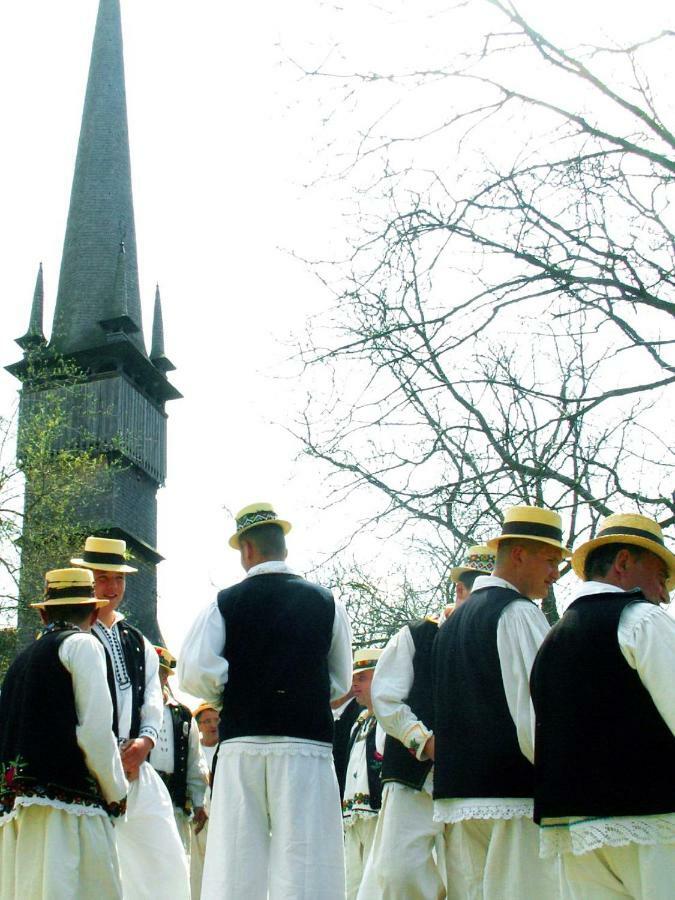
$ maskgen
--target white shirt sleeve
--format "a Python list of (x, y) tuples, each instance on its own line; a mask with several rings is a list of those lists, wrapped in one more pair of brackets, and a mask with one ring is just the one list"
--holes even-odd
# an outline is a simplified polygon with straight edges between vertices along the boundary
[(83, 753), (87, 767), (95, 777), (107, 802), (119, 802), (126, 796), (128, 788), (116, 740), (112, 730), (113, 709), (107, 682), (105, 651), (95, 637), (85, 633), (70, 635), (61, 643), (58, 653), (61, 662), (70, 674), (72, 679), (77, 720), (76, 733), (77, 743)]
[(223, 687), (228, 677), (228, 663), (223, 654), (225, 643), (225, 623), (216, 601), (212, 601), (197, 617), (187, 634), (178, 659), (177, 670), (180, 686), (184, 691), (215, 705), (220, 709)]
[(188, 739), (187, 784), (187, 792), (192, 802), (193, 807), (202, 807), (204, 803), (204, 797), (209, 781), (209, 767), (204, 756), (201, 746), (199, 729), (196, 720), (192, 719)]
[(630, 666), (636, 670), (643, 684), (649, 693), (657, 709), (671, 731), (675, 735), (675, 693), (672, 686), (675, 681), (675, 620), (662, 609), (650, 603), (641, 602), (628, 605), (623, 610), (619, 621), (618, 638), (621, 651)]
[(164, 706), (161, 686), (158, 673), (159, 667), (158, 655), (153, 646), (148, 640), (144, 638), (145, 656), (145, 687), (144, 702), (140, 711), (140, 722), (139, 737), (146, 737), (150, 738), (154, 746), (157, 742), (159, 731), (161, 727), (164, 713)]
[(335, 612), (332, 633), (332, 638), (328, 656), (328, 664), (330, 680), (330, 699), (334, 700), (346, 694), (351, 689), (353, 668), (352, 657), (352, 630), (345, 607), (341, 601), (335, 600)]
[(523, 754), (530, 762), (534, 762), (534, 731), (535, 717), (529, 689), (530, 674), (535, 657), (550, 628), (549, 624), (541, 610), (529, 601), (514, 601), (506, 607), (499, 620), (497, 631), (497, 646), (505, 693), (509, 710), (516, 727), (520, 749)]
[(425, 744), (433, 732), (415, 716), (410, 707), (404, 702), (412, 688), (414, 677), (413, 661), (415, 654), (415, 648), (410, 629), (406, 626), (390, 639), (377, 663), (371, 687), (371, 697), (375, 714), (384, 731), (400, 741), (420, 758)]

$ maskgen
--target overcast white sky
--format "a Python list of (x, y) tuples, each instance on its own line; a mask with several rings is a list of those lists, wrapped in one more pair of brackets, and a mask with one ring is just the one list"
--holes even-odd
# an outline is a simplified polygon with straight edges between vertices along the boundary
[[(300, 187), (323, 140), (316, 106), (306, 105), (293, 68), (281, 65), (280, 40), (287, 53), (315, 65), (331, 42), (347, 41), (353, 58), (370, 67), (395, 67), (411, 48), (422, 52), (431, 30), (416, 10), (439, 10), (447, 3), (384, 3), (404, 27), (386, 25), (378, 8), (359, 0), (347, 0), (340, 6), (315, 0), (234, 4), (213, 0), (123, 0), (122, 6), (136, 227), (146, 343), (150, 339), (152, 300), (157, 280), (162, 293), (167, 354), (178, 368), (170, 377), (185, 398), (169, 404), (169, 475), (159, 501), (159, 551), (167, 558), (159, 570), (159, 619), (169, 646), (177, 652), (186, 627), (218, 586), (239, 578), (238, 557), (225, 546), (232, 522), (222, 506), (234, 511), (254, 499), (269, 499), (296, 525), (290, 541), (291, 561), (302, 570), (328, 553), (359, 513), (346, 507), (330, 516), (320, 511), (324, 492), (318, 471), (308, 462), (296, 463), (297, 446), (276, 423), (291, 417), (301, 397), (294, 381), (278, 379), (289, 333), (302, 330), (305, 318), (330, 302), (318, 282), (278, 247), (327, 255), (339, 245), (342, 211), (336, 187), (308, 193)], [(20, 358), (13, 339), (26, 331), (38, 263), (45, 265), (46, 330), (51, 322), (95, 17), (98, 0), (25, 0), (0, 5), (0, 111), (4, 137), (0, 147), (1, 365)], [(620, 38), (661, 19), (668, 4), (572, 0), (563, 5), (529, 0), (522, 5), (571, 40), (608, 24)], [(0, 409), (11, 406), (18, 385), (6, 372), (0, 372)]]

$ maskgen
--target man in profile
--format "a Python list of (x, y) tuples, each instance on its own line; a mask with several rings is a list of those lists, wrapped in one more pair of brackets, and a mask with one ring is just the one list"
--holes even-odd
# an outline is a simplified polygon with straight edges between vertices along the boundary
[(202, 885), (202, 896), (266, 900), (268, 894), (304, 900), (344, 900), (344, 860), (339, 796), (332, 758), (333, 719), (329, 702), (347, 693), (352, 679), (351, 631), (344, 607), (325, 589), (298, 576), (287, 565), (285, 536), (292, 527), (266, 503), (255, 503), (239, 512), (229, 546), (239, 551), (246, 578), (221, 592), (196, 620), (186, 638), (177, 666), (182, 689), (222, 708), (217, 770), (213, 785), (208, 842)]

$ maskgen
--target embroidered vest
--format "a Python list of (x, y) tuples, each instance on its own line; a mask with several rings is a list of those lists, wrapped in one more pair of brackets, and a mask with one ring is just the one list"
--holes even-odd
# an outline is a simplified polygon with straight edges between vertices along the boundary
[(495, 586), (476, 590), (440, 627), (432, 652), (436, 748), (434, 775), (434, 799), (533, 797), (534, 768), (520, 751), (515, 724), (508, 709), (497, 646), (497, 628), (502, 613), (513, 601), (526, 599), (513, 590)]
[(577, 816), (640, 816), (675, 812), (675, 779), (668, 765), (675, 757), (675, 738), (658, 711), (637, 672), (626, 662), (617, 640), (620, 616), (628, 604), (648, 602), (638, 590), (628, 593), (603, 593), (584, 596), (574, 601), (544, 640), (531, 671), (531, 691), (536, 714), (534, 818), (538, 823), (542, 817)]
[[(131, 724), (129, 738), (134, 739), (139, 736), (140, 728), (140, 717), (145, 695), (145, 645), (142, 633), (124, 620), (117, 622), (117, 627), (127, 672), (130, 680), (133, 697)], [(108, 684), (113, 706), (113, 731), (119, 739), (119, 728), (115, 674), (115, 664), (111, 657), (111, 649), (105, 639), (101, 637), (95, 626), (91, 632), (101, 643), (104, 647), (105, 651)]]
[(192, 805), (188, 802), (187, 791), (187, 774), (190, 728), (192, 720), (191, 710), (179, 703), (171, 703), (168, 707), (171, 713), (172, 723), (174, 755), (174, 770), (171, 774), (157, 770), (168, 790), (174, 805), (189, 815)]
[(252, 735), (274, 735), (294, 737), (332, 743), (333, 721), (329, 703), (330, 691), (328, 661), (335, 610), (333, 598), (328, 590), (290, 574), (266, 574), (253, 576), (219, 593), (217, 603), (225, 622), (226, 639), (224, 655), (228, 662), (228, 680), (224, 687), (220, 726), (220, 740)]
[[(372, 715), (368, 721), (368, 730), (365, 740), (366, 746), (365, 750), (370, 808), (375, 811), (379, 811), (381, 807), (382, 784), (381, 775), (382, 761), (376, 750), (376, 720)], [(347, 756), (348, 760), (360, 731), (365, 723), (361, 723), (357, 721), (352, 729)]]
[(13, 808), (16, 797), (23, 796), (105, 809), (111, 814), (119, 815), (120, 805), (107, 806), (96, 780), (89, 770), (76, 738), (77, 716), (71, 675), (62, 664), (58, 655), (60, 645), (79, 631), (67, 628), (50, 631), (23, 651), (14, 661), (7, 672), (0, 695), (0, 815), (9, 813)]
[[(415, 649), (413, 661), (413, 683), (409, 695), (405, 701), (417, 718), (429, 729), (433, 731), (434, 723), (431, 673), (431, 652), (433, 642), (438, 632), (438, 622), (428, 618), (408, 625)], [(420, 791), (433, 765), (432, 760), (418, 761), (401, 742), (387, 734), (382, 765), (382, 783), (398, 782)]]
[(351, 730), (356, 719), (363, 709), (353, 697), (343, 711), (340, 717), (334, 722), (333, 753), (334, 763), (341, 799), (344, 795), (345, 779), (351, 741)]

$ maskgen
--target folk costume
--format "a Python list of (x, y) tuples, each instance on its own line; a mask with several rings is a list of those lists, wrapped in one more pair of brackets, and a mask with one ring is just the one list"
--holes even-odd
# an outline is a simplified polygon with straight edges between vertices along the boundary
[[(176, 827), (189, 860), (191, 855), (192, 837), (191, 820), (195, 809), (203, 809), (209, 777), (209, 770), (201, 749), (199, 730), (189, 708), (177, 701), (166, 686), (163, 691), (164, 705), (163, 719), (156, 744), (149, 756), (149, 762), (155, 769), (166, 786), (172, 801)], [(164, 647), (156, 647), (160, 669), (171, 675), (175, 674), (176, 658)]]
[[(200, 900), (205, 855), (208, 833), (208, 819), (199, 832), (193, 829), (191, 837), (190, 872), (191, 900)], [(204, 807), (205, 811), (209, 816), (210, 810), (211, 781), (213, 776), (213, 770), (217, 745), (206, 746), (201, 738), (200, 732), (200, 743), (202, 756), (206, 764), (208, 773), (209, 785), (206, 790), (204, 798)], [(194, 720), (199, 724), (199, 715), (208, 710), (217, 711), (213, 705), (202, 702), (193, 711)]]
[[(532, 820), (534, 781), (533, 759), (534, 727), (528, 682), (534, 657), (550, 626), (538, 607), (504, 579), (491, 575), (477, 577), (470, 597), (440, 627), (432, 653), (435, 727), (434, 818), (445, 825), (447, 897), (464, 900), (485, 899), (537, 900), (559, 896), (558, 868), (550, 861), (539, 860), (539, 836)], [(548, 543), (568, 554), (562, 542), (561, 520), (555, 513), (535, 507), (517, 507), (507, 511), (501, 535), (487, 543), (494, 550), (502, 539), (515, 538)]]
[[(150, 900), (160, 893), (171, 900), (189, 900), (189, 876), (187, 859), (175, 823), (171, 799), (164, 783), (147, 760), (140, 766), (138, 778), (130, 782), (126, 817), (117, 825), (116, 834), (125, 900)], [(120, 745), (130, 738), (148, 737), (156, 746), (164, 712), (162, 693), (158, 675), (158, 657), (152, 644), (117, 611), (111, 628), (98, 620), (91, 632), (102, 644), (106, 652), (108, 686), (113, 705), (113, 729)], [(95, 571), (133, 573), (137, 571), (126, 562), (126, 542), (115, 539), (88, 537), (81, 558), (70, 560), (73, 564)]]
[[(182, 688), (222, 708), (217, 770), (214, 780), (202, 893), (203, 898), (242, 897), (258, 900), (293, 897), (299, 900), (341, 900), (344, 896), (344, 864), (338, 788), (332, 761), (332, 718), (329, 701), (344, 695), (351, 685), (351, 631), (346, 612), (327, 590), (302, 579), (279, 560), (252, 566), (243, 581), (220, 592), (216, 600), (198, 617), (187, 635), (177, 667)], [(241, 511), (230, 544), (237, 548), (240, 536), (257, 525), (276, 524), (287, 534), (291, 524), (279, 519), (268, 504), (256, 504)]]
[[(431, 651), (439, 626), (439, 617), (433, 616), (408, 624), (390, 639), (378, 663), (371, 690), (374, 711), (380, 724), (387, 733), (382, 770), (383, 796), (374, 839), (369, 872), (365, 878), (361, 900), (380, 898), (384, 900), (437, 900), (444, 897), (446, 890), (441, 870), (444, 866), (443, 823), (433, 820), (433, 762), (424, 755), (425, 745), (434, 732), (431, 669)], [(468, 551), (462, 565), (451, 569), (451, 579), (455, 584), (464, 573), (490, 573), (494, 565), (494, 552), (484, 546), (472, 546)]]
[[(675, 754), (675, 620), (637, 590), (625, 591), (611, 583), (587, 581), (576, 590), (571, 605), (543, 643), (533, 667), (531, 685), (536, 715), (535, 775), (535, 820), (541, 824), (541, 851), (544, 856), (561, 854), (565, 878), (574, 899), (629, 897), (662, 900), (672, 897), (675, 880), (675, 781), (668, 767)], [(665, 548), (658, 523), (644, 516), (620, 514), (606, 518), (596, 537), (577, 548), (572, 559), (574, 570), (584, 578), (584, 561), (593, 550), (607, 543), (643, 547), (660, 557), (667, 566), (670, 590), (675, 578), (675, 555)]]
[[(123, 895), (112, 819), (124, 813), (127, 785), (112, 728), (112, 706), (106, 687), (106, 673), (103, 649), (87, 631), (65, 621), (48, 624), (39, 639), (20, 653), (8, 670), (0, 696), (0, 899), (42, 900), (45, 896), (53, 900), (119, 900)], [(104, 606), (94, 598), (92, 574), (75, 568), (47, 572), (45, 600), (31, 605), (41, 609), (70, 605)]]
[[(381, 802), (381, 770), (385, 736), (372, 711), (363, 708), (352, 728), (350, 739), (342, 806), (343, 823), (345, 840), (346, 900), (354, 900), (357, 896), (371, 848)], [(354, 657), (354, 672), (374, 670), (382, 651), (374, 648), (356, 650)]]
[(333, 744), (333, 759), (340, 792), (340, 798), (343, 800), (352, 729), (362, 710), (356, 699), (352, 697), (338, 708), (333, 710), (334, 725)]

